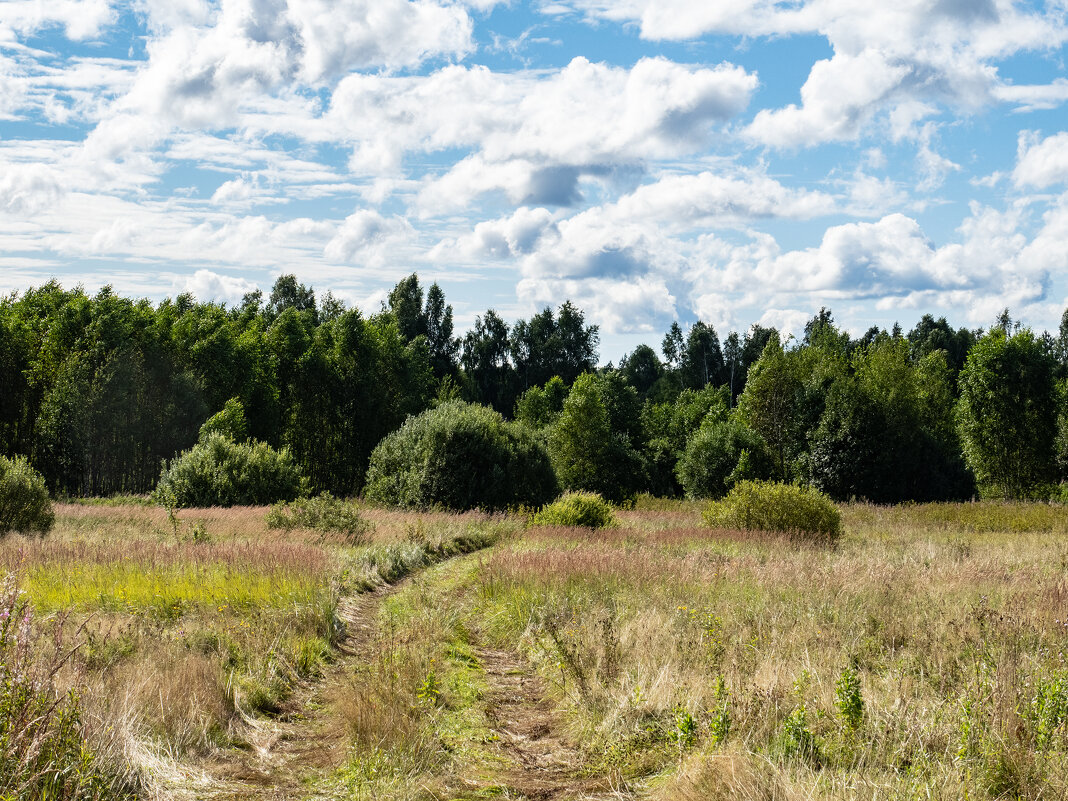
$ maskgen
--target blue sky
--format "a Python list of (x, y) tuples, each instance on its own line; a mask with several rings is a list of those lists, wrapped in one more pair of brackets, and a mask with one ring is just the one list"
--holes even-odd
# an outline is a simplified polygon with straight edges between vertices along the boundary
[(396, 280), (413, 271), (443, 286), (462, 330), (490, 306), (511, 320), (571, 297), (602, 330), (602, 359), (615, 360), (641, 340), (656, 344), (671, 322), (704, 319), (723, 333), (759, 322), (795, 332), (822, 305), (852, 332), (900, 321), (907, 329), (926, 311), (970, 327), (989, 324), (1002, 307), (1035, 328), (1055, 328), (1068, 301), (1068, 82), (1065, 76), (1067, 0), (899, 0), (893, 4), (843, 0), (515, 0), (6, 0), (0, 4), (0, 292), (22, 290), (50, 279), (158, 299), (189, 290), (202, 300), (234, 301), (284, 272), (373, 312)]

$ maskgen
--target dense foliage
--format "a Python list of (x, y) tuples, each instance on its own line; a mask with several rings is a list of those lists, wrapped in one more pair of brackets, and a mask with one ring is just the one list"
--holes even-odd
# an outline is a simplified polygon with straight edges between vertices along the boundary
[(772, 482), (744, 481), (735, 485), (724, 498), (709, 505), (703, 516), (707, 525), (718, 528), (738, 529), (790, 533), (831, 542), (839, 537), (842, 529), (840, 512), (830, 500), (813, 488)]
[(634, 495), (644, 487), (646, 480), (643, 460), (633, 442), (639, 431), (639, 407), (634, 389), (622, 383), (617, 374), (610, 376), (596, 376), (586, 373), (576, 381), (550, 431), (549, 452), (561, 483), (565, 489), (595, 492), (614, 502), (619, 502)]
[(0, 456), (0, 536), (10, 532), (45, 534), (53, 527), (54, 515), (50, 498), (42, 478), (22, 456), (12, 460)]
[(733, 485), (742, 480), (770, 478), (774, 469), (772, 459), (765, 443), (758, 434), (737, 421), (723, 421), (701, 426), (689, 439), (679, 459), (676, 469), (679, 482), (689, 498), (721, 498)]
[(812, 317), (799, 340), (759, 325), (721, 337), (708, 323), (672, 324), (657, 350), (641, 344), (614, 366), (597, 367), (599, 332), (570, 301), (509, 324), (492, 309), (477, 317), (471, 330), (458, 335), (442, 289), (410, 276), (399, 282), (379, 311), (367, 316), (282, 275), (267, 298), (254, 291), (235, 307), (196, 303), (187, 295), (155, 305), (118, 297), (107, 287), (95, 296), (51, 284), (0, 300), (0, 456), (26, 456), (53, 495), (105, 495), (149, 492), (165, 462), (214, 434), (286, 448), (314, 491), (349, 498), (363, 491), (371, 453), (384, 437), (429, 408), (454, 401), (482, 404), (522, 423), (548, 448), (559, 485), (619, 501), (637, 494), (719, 496), (741, 479), (768, 477), (815, 486), (835, 499), (883, 502), (960, 499), (975, 496), (1063, 498), (1068, 467), (1068, 318), (1056, 336), (1018, 330), (1005, 311), (988, 332), (952, 328), (945, 320), (924, 316), (909, 333), (872, 327), (857, 339), (838, 328), (826, 308)]
[(969, 353), (960, 377), (961, 396), (958, 411), (958, 422), (964, 455), (984, 495), (991, 497), (1019, 497), (1056, 480), (1055, 445), (1059, 404), (1055, 389), (1055, 363), (1053, 357), (1029, 331), (1021, 331), (1011, 336), (1002, 328), (997, 328), (979, 340)]
[(411, 418), (397, 431), (385, 437), (373, 452), (367, 476), (366, 498), (401, 507), (498, 510), (521, 506), (541, 506), (557, 494), (557, 482), (543, 445), (525, 426), (507, 421), (498, 413), (486, 407), (452, 401)]
[(279, 501), (291, 501), (307, 493), (307, 482), (288, 449), (277, 450), (264, 443), (255, 441), (237, 442), (222, 434), (211, 434), (165, 466), (155, 492), (156, 499), (165, 506), (178, 508), (272, 504)]
[(611, 505), (596, 493), (568, 492), (560, 498), (542, 509), (532, 518), (532, 523), (539, 525), (584, 527), (596, 529), (615, 525), (615, 517)]

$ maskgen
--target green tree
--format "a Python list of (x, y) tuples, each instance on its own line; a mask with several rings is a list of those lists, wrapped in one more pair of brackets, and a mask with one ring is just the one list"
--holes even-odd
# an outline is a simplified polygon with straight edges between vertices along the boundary
[(461, 362), (470, 386), (469, 394), (472, 399), (492, 407), (502, 413), (510, 413), (514, 407), (517, 381), (510, 359), (509, 327), (494, 310), (490, 309), (482, 316), (476, 317), (474, 327), (464, 336)]
[(1054, 379), (1055, 361), (1029, 329), (1024, 329), (1010, 335), (1004, 326), (997, 326), (979, 339), (969, 354), (959, 378), (960, 396), (957, 406), (957, 423), (966, 462), (975, 474), (980, 491), (985, 497), (1027, 498), (1056, 477), (1054, 445), (1057, 431), (1057, 398)]
[(710, 384), (717, 385), (723, 383), (724, 361), (718, 336), (713, 328), (699, 320), (690, 328), (681, 357), (681, 369), (684, 385), (693, 388), (700, 388)]
[(765, 440), (773, 455), (778, 476), (784, 479), (789, 475), (791, 462), (802, 452), (804, 445), (806, 400), (804, 383), (799, 360), (784, 352), (777, 334), (770, 337), (760, 359), (750, 368), (745, 389), (739, 399), (738, 408), (739, 418)]
[(388, 309), (395, 319), (402, 338), (407, 342), (411, 342), (418, 336), (427, 334), (427, 322), (423, 307), (423, 292), (417, 275), (413, 273), (396, 284), (388, 298)]
[(551, 430), (549, 438), (549, 452), (561, 484), (565, 489), (595, 492), (617, 503), (637, 493), (647, 482), (642, 458), (632, 445), (627, 433), (613, 429), (611, 411), (595, 375), (587, 373), (579, 377), (573, 385), (559, 417)]
[(452, 306), (446, 304), (444, 294), (438, 284), (434, 282), (427, 292), (424, 314), (426, 337), (431, 366), (435, 375), (439, 380), (449, 376), (455, 376), (458, 366), (458, 355), (461, 341), (454, 336), (453, 311)]
[(661, 345), (661, 349), (667, 363), (670, 368), (675, 369), (679, 367), (683, 354), (685, 345), (682, 330), (677, 321), (672, 323), (668, 332), (663, 339)]
[(629, 384), (635, 388), (638, 393), (643, 399), (649, 396), (650, 392), (654, 386), (664, 375), (664, 367), (653, 348), (647, 345), (643, 344), (637, 346), (631, 353), (624, 356), (620, 363), (619, 369)]
[(209, 436), (215, 434), (221, 434), (239, 442), (248, 439), (248, 426), (243, 407), (239, 399), (231, 397), (220, 411), (208, 418), (200, 428), (198, 439), (202, 441)]
[(287, 274), (280, 276), (275, 282), (267, 304), (267, 314), (272, 319), (280, 315), (285, 311), (291, 309), (297, 312), (307, 312), (317, 321), (317, 312), (315, 295), (312, 289), (299, 283), (295, 275)]
[(559, 376), (555, 376), (542, 387), (532, 387), (520, 396), (516, 403), (515, 416), (516, 421), (524, 424), (533, 430), (543, 429), (555, 422), (561, 412), (568, 393), (568, 389)]
[(10, 532), (45, 534), (50, 531), (54, 523), (54, 514), (49, 496), (42, 476), (33, 469), (25, 457), (17, 457), (13, 460), (0, 456), (0, 537)]

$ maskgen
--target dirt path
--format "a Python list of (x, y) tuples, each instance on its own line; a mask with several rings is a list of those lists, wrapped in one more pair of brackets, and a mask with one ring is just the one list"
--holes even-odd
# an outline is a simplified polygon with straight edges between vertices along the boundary
[[(246, 719), (244, 737), (246, 749), (229, 748), (170, 786), (160, 797), (169, 801), (249, 801), (253, 800), (290, 801), (333, 797), (316, 793), (317, 788), (326, 789), (330, 783), (320, 781), (344, 761), (349, 745), (344, 728), (336, 726), (326, 713), (328, 693), (344, 682), (353, 665), (371, 661), (378, 626), (377, 617), (383, 602), (417, 577), (420, 572), (367, 593), (342, 598), (337, 613), (347, 631), (338, 648), (340, 655), (318, 680), (298, 685), (282, 713), (275, 719)], [(495, 746), (505, 765), (491, 778), (460, 778), (462, 786), (502, 792), (502, 798), (531, 801), (628, 801), (634, 797), (616, 786), (606, 777), (582, 777), (582, 752), (565, 737), (563, 724), (539, 676), (516, 653), (482, 648), (475, 651), (486, 674), (488, 690), (484, 698), (489, 723), (496, 736)]]
[(226, 750), (201, 767), (197, 775), (189, 777), (165, 797), (174, 801), (189, 799), (210, 799), (214, 801), (246, 801), (254, 798), (281, 801), (314, 798), (314, 780), (339, 764), (348, 745), (339, 727), (329, 725), (323, 713), (326, 691), (340, 683), (355, 660), (368, 659), (376, 628), (376, 617), (383, 600), (402, 589), (413, 579), (414, 575), (365, 593), (341, 598), (337, 615), (345, 625), (345, 636), (338, 645), (340, 656), (318, 679), (298, 685), (279, 716), (274, 719), (246, 719), (244, 737), (248, 748)]
[(510, 793), (504, 797), (540, 801), (554, 801), (568, 799), (591, 801), (630, 799), (631, 795), (613, 785), (607, 777), (581, 777), (582, 754), (564, 735), (561, 722), (540, 678), (516, 654), (481, 648), (477, 653), (485, 669), (489, 690), (486, 697), (491, 724), (498, 737), (498, 744), (502, 754), (514, 767), (496, 778)]

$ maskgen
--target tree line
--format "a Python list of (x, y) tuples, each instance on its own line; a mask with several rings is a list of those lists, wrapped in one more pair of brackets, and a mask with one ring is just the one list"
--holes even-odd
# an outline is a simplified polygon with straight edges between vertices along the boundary
[(238, 304), (197, 303), (189, 294), (157, 303), (120, 297), (107, 287), (91, 297), (80, 288), (66, 290), (54, 282), (0, 299), (0, 455), (25, 455), (55, 494), (76, 496), (150, 492), (166, 461), (195, 444), (204, 422), (227, 408), (238, 408), (247, 439), (287, 448), (312, 489), (346, 497), (362, 492), (373, 448), (411, 416), (456, 401), (485, 405), (524, 426), (545, 444), (562, 487), (596, 491), (617, 501), (643, 491), (664, 495), (718, 496), (748, 477), (807, 483), (833, 496), (884, 502), (964, 498), (980, 494), (1003, 497), (1058, 497), (1068, 466), (1065, 405), (1068, 376), (1068, 312), (1058, 335), (1036, 335), (1002, 314), (989, 330), (966, 330), (926, 315), (907, 333), (874, 327), (854, 340), (823, 309), (796, 340), (759, 325), (721, 337), (706, 323), (671, 327), (657, 349), (642, 344), (616, 364), (598, 368), (599, 331), (572, 302), (509, 324), (490, 309), (462, 337), (454, 331), (453, 312), (438, 284), (424, 290), (416, 274), (399, 281), (380, 310), (366, 316), (327, 293), (321, 298), (289, 274), (278, 279), (269, 295), (251, 292)]

